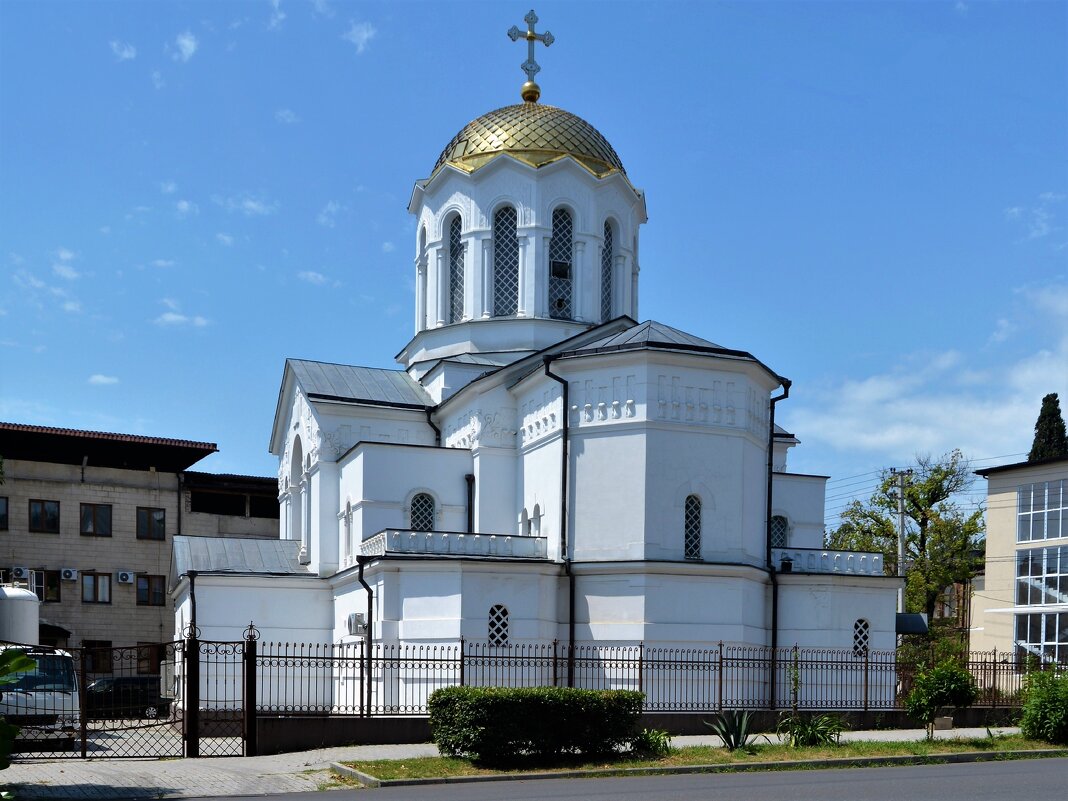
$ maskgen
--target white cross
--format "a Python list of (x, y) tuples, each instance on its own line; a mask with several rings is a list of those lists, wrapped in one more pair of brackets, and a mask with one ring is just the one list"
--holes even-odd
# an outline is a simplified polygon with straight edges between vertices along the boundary
[(527, 29), (524, 33), (515, 25), (506, 33), (513, 42), (522, 37), (527, 40), (528, 48), (528, 60), (521, 65), (521, 69), (526, 73), (529, 82), (533, 82), (535, 75), (541, 70), (534, 58), (534, 46), (536, 41), (540, 41), (548, 48), (554, 41), (554, 37), (549, 31), (539, 34), (534, 32), (534, 26), (539, 20), (533, 9), (523, 18), (527, 25)]

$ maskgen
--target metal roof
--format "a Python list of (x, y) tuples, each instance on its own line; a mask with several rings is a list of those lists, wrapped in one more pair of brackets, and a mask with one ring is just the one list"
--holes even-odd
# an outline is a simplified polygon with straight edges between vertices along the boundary
[(679, 346), (697, 348), (719, 348), (723, 347), (709, 341), (655, 321), (648, 321), (629, 328), (619, 333), (585, 344), (579, 351), (609, 349), (624, 349), (655, 345)]
[(256, 538), (208, 537), (178, 535), (173, 537), (173, 563), (176, 577), (193, 570), (202, 573), (219, 573), (277, 575), (312, 575), (298, 560), (300, 541)]
[(214, 443), (116, 433), (48, 427), (43, 426), (0, 422), (0, 454), (10, 459), (79, 465), (87, 457), (87, 466), (146, 470), (152, 467), (161, 472), (179, 472), (218, 450)]
[(1043, 467), (1054, 465), (1060, 462), (1068, 463), (1068, 457), (1052, 457), (1033, 461), (1028, 461), (1009, 464), (985, 468), (974, 471), (977, 475), (985, 478), (991, 475), (1019, 469)]
[(404, 371), (346, 365), (294, 359), (288, 359), (286, 363), (293, 373), (300, 387), (311, 400), (330, 400), (410, 408), (425, 408), (434, 406), (433, 401), (421, 386)]

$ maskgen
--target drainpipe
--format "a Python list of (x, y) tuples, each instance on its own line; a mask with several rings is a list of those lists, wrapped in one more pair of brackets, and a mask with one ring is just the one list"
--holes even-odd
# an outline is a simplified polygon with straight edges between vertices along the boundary
[(178, 479), (177, 500), (177, 533), (182, 535), (182, 518), (183, 506), (184, 478), (184, 472), (179, 472), (176, 474)]
[(427, 407), (425, 411), (428, 425), (432, 428), (435, 434), (435, 446), (441, 446), (441, 432), (439, 427), (432, 421), (433, 408)]
[(475, 487), (475, 476), (472, 474), (465, 474), (467, 497), (467, 506), (466, 533), (474, 533), (474, 509)]
[(367, 593), (367, 604), (365, 638), (365, 663), (364, 676), (368, 678), (364, 683), (366, 687), (366, 704), (363, 709), (370, 715), (371, 703), (371, 683), (369, 679), (372, 675), (373, 616), (373, 588), (364, 580), (364, 569), (369, 557), (361, 555), (357, 557), (358, 571), (358, 581)]
[(774, 437), (776, 404), (789, 396), (791, 381), (781, 378), (782, 394), (770, 399), (767, 475), (766, 508), (766, 563), (771, 584), (772, 596), (771, 623), (771, 668), (769, 682), (769, 708), (775, 709), (777, 692), (776, 681), (777, 666), (776, 661), (776, 653), (778, 645), (778, 603), (779, 595), (777, 579), (777, 570), (772, 560), (771, 534), (772, 530)]
[(575, 616), (576, 584), (572, 568), (568, 539), (568, 506), (567, 502), (569, 478), (569, 389), (566, 380), (550, 371), (550, 365), (553, 357), (547, 355), (543, 360), (545, 375), (559, 383), (562, 389), (562, 425), (561, 466), (560, 545), (564, 568), (568, 583), (568, 655), (567, 680), (569, 688), (574, 686)]

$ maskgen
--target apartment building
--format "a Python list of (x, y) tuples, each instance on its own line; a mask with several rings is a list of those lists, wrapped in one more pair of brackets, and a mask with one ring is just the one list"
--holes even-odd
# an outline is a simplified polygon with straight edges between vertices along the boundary
[(4, 423), (0, 423), (0, 454), (4, 459), (4, 482), (0, 487), (0, 580), (26, 586), (40, 597), (40, 635), (42, 644), (100, 649), (165, 642), (173, 638), (174, 618), (169, 596), (172, 541), (175, 535), (277, 538), (277, 482), (274, 478), (222, 475), (187, 470), (218, 449), (213, 443)]

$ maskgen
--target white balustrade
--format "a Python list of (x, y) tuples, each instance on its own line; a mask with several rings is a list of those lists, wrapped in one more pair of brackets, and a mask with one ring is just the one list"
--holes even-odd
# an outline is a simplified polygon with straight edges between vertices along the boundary
[(784, 559), (792, 560), (792, 573), (820, 573), (883, 576), (883, 555), (878, 553), (796, 548), (772, 548), (773, 564), (780, 568)]
[(360, 556), (382, 556), (390, 554), (455, 555), (478, 557), (505, 557), (531, 559), (547, 559), (547, 539), (542, 537), (452, 532), (419, 532), (404, 530), (386, 530), (373, 535), (360, 544)]

